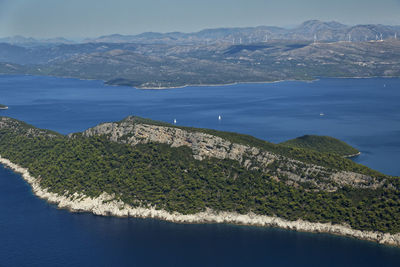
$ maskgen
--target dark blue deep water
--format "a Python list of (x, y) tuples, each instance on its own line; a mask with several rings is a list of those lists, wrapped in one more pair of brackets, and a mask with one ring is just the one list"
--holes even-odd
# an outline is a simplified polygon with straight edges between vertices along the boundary
[[(99, 81), (87, 81), (46, 77), (16, 76), (0, 76), (0, 103), (8, 105), (9, 109), (0, 111), (0, 115), (14, 117), (42, 128), (46, 128), (65, 133), (80, 131), (104, 121), (119, 121), (130, 114), (170, 122), (176, 119), (178, 125), (204, 127), (250, 134), (274, 142), (279, 142), (305, 134), (329, 135), (343, 140), (359, 149), (363, 153), (355, 161), (388, 174), (400, 176), (400, 79), (322, 79), (313, 83), (293, 82), (207, 87), (192, 87), (168, 90), (139, 90), (127, 87), (106, 87)], [(183, 225), (148, 219), (126, 219), (101, 217), (88, 214), (74, 214), (58, 209), (33, 196), (30, 187), (19, 176), (0, 166), (0, 266), (152, 266), (156, 265), (171, 266), (400, 266), (400, 249), (384, 246), (369, 242), (323, 234), (300, 233), (278, 229), (225, 225)]]

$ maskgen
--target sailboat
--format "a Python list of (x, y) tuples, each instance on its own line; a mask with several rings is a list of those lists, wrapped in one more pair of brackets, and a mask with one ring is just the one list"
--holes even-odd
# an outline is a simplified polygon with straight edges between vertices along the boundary
[(222, 118), (220, 114), (218, 117), (218, 120), (221, 120)]
[(176, 118), (175, 120), (174, 118), (174, 124), (178, 123), (177, 122)]

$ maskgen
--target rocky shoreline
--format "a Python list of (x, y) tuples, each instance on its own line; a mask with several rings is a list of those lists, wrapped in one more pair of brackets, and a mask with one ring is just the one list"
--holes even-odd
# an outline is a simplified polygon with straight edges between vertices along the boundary
[(31, 176), (28, 170), (0, 156), (0, 163), (18, 173), (30, 184), (35, 195), (52, 203), (56, 204), (59, 208), (66, 209), (72, 212), (90, 212), (97, 215), (108, 216), (148, 218), (152, 218), (164, 220), (177, 223), (224, 223), (270, 227), (275, 227), (292, 230), (305, 232), (326, 233), (356, 238), (364, 240), (373, 241), (382, 244), (400, 247), (400, 233), (395, 234), (367, 231), (356, 230), (344, 225), (333, 225), (330, 223), (314, 223), (302, 220), (290, 221), (273, 216), (257, 215), (252, 213), (246, 214), (240, 214), (232, 212), (217, 212), (210, 210), (194, 214), (185, 215), (175, 212), (171, 213), (163, 210), (159, 210), (154, 207), (149, 208), (141, 207), (132, 207), (120, 201), (115, 200), (114, 197), (104, 193), (96, 198), (92, 198), (82, 195), (76, 193), (71, 196), (63, 196), (50, 192), (46, 189), (41, 187), (39, 182), (36, 178)]
[(351, 158), (356, 157), (362, 154), (360, 153), (362, 152), (357, 152), (359, 153), (348, 155), (343, 156), (346, 158)]

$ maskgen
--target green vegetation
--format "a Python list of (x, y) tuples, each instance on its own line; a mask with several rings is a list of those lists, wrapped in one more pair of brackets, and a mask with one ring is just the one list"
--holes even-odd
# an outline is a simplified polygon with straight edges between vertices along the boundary
[(201, 161), (195, 160), (190, 149), (186, 147), (173, 148), (167, 145), (154, 143), (133, 146), (107, 141), (106, 136), (86, 137), (75, 135), (72, 139), (49, 131), (32, 129), (26, 124), (19, 125), (14, 119), (8, 126), (0, 125), (0, 152), (1, 156), (29, 169), (33, 176), (40, 178), (41, 185), (59, 194), (79, 192), (91, 196), (98, 196), (104, 192), (115, 194), (116, 198), (134, 206), (143, 205), (155, 205), (159, 208), (186, 214), (194, 213), (210, 208), (220, 211), (235, 211), (241, 213), (253, 212), (257, 214), (274, 215), (291, 220), (300, 218), (314, 222), (347, 223), (356, 229), (367, 230), (376, 230), (393, 233), (400, 232), (400, 184), (397, 178), (386, 177), (392, 185), (375, 190), (346, 187), (335, 192), (316, 191), (310, 190), (300, 185), (296, 187), (287, 185), (284, 177), (279, 177), (281, 181), (276, 181), (267, 174), (259, 170), (249, 170), (241, 166), (237, 161), (208, 158)]
[(327, 154), (329, 153), (323, 153), (313, 150), (297, 147), (289, 147), (285, 145), (271, 143), (254, 137), (249, 135), (230, 132), (216, 131), (218, 130), (199, 128), (178, 126), (163, 122), (134, 116), (131, 116), (119, 122), (120, 123), (129, 120), (134, 123), (138, 123), (178, 128), (192, 132), (201, 132), (217, 136), (235, 143), (246, 145), (268, 151), (307, 163), (314, 164), (333, 169), (351, 171), (379, 178), (380, 179), (386, 176), (361, 164), (358, 164), (335, 153)]
[(342, 141), (332, 137), (326, 136), (309, 135), (305, 135), (282, 143), (280, 144), (291, 147), (308, 149), (313, 150), (324, 153), (334, 153), (338, 154), (342, 156), (348, 156), (355, 155), (359, 153), (359, 151)]

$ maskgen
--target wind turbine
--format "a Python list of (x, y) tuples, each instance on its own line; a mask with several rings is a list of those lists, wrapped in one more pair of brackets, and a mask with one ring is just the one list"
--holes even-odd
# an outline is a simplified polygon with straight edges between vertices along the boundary
[(397, 31), (394, 36), (394, 39), (397, 40)]
[(349, 34), (348, 37), (348, 41), (351, 42), (352, 41), (351, 38), (351, 34)]
[(317, 42), (317, 36), (318, 35), (314, 34), (314, 44), (318, 43)]
[(381, 32), (380, 37), (380, 41), (383, 41), (383, 36)]
[(266, 34), (265, 37), (265, 42), (268, 42), (268, 34)]

